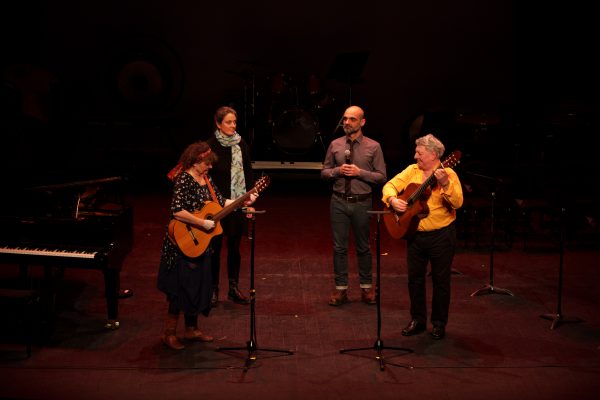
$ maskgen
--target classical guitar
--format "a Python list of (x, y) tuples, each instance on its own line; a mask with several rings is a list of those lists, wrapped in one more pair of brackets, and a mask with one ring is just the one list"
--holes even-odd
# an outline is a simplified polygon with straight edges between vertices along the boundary
[(242, 205), (249, 198), (251, 194), (258, 194), (268, 186), (270, 180), (268, 176), (263, 176), (257, 181), (252, 189), (225, 207), (221, 207), (217, 202), (211, 201), (207, 201), (201, 209), (193, 212), (194, 215), (202, 219), (211, 219), (216, 222), (213, 229), (209, 230), (174, 219), (171, 220), (168, 227), (168, 234), (171, 241), (177, 245), (184, 255), (191, 258), (197, 257), (204, 253), (212, 237), (222, 234), (223, 230), (219, 221)]
[[(397, 212), (391, 207), (385, 207), (389, 213), (384, 214), (384, 223), (390, 235), (395, 239), (408, 238), (416, 232), (420, 219), (426, 217), (429, 212), (428, 207), (426, 203), (431, 193), (431, 187), (437, 183), (433, 173), (420, 185), (413, 183), (408, 184), (404, 191), (400, 194), (397, 197), (407, 202), (407, 209), (403, 212)], [(454, 151), (443, 161), (437, 169), (442, 168), (452, 168), (458, 164), (462, 155), (461, 151)]]

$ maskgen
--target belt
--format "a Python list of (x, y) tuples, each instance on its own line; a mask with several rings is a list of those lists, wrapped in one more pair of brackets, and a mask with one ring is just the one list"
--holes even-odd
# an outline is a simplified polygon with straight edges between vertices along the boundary
[(346, 195), (346, 194), (334, 191), (333, 195), (342, 199), (345, 201), (353, 203), (359, 201), (370, 199), (372, 195), (371, 193), (363, 194), (354, 194)]

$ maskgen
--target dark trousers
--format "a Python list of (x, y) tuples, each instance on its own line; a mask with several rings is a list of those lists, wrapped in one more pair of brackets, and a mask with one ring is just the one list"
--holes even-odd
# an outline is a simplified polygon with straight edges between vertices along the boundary
[(450, 302), (451, 282), (451, 267), (456, 247), (456, 231), (454, 223), (444, 228), (429, 232), (418, 232), (414, 238), (408, 240), (407, 247), (408, 285), (410, 300), (410, 310), (412, 319), (422, 323), (427, 323), (426, 285), (427, 265), (431, 264), (432, 293), (431, 324), (445, 326), (448, 320), (448, 314)]
[(362, 288), (370, 288), (372, 285), (372, 260), (370, 248), (370, 218), (368, 212), (372, 207), (372, 200), (369, 198), (358, 202), (350, 203), (333, 195), (330, 202), (330, 213), (333, 241), (333, 253), (334, 275), (336, 288), (347, 288), (348, 284), (348, 256), (350, 233), (351, 230), (354, 234), (359, 276), (359, 283)]
[(213, 286), (218, 286), (219, 284), (221, 259), (221, 252), (223, 240), (226, 240), (227, 256), (227, 262), (228, 280), (238, 282), (241, 263), (241, 255), (240, 251), (241, 239), (241, 235), (234, 235), (230, 236), (218, 235), (211, 240), (211, 245), (213, 252), (211, 261)]

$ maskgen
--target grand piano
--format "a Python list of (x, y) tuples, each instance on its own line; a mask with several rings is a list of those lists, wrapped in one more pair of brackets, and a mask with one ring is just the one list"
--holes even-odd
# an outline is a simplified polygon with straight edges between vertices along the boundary
[(25, 188), (16, 193), (10, 206), (4, 205), (0, 217), (0, 268), (4, 265), (18, 265), (22, 275), (27, 273), (29, 266), (41, 266), (44, 270), (44, 287), (51, 287), (52, 275), (67, 268), (83, 268), (99, 270), (103, 273), (107, 315), (106, 329), (115, 329), (119, 328), (118, 311), (118, 300), (131, 292), (120, 290), (120, 273), (123, 262), (133, 245), (133, 208), (124, 202), (122, 188), (124, 179), (120, 177), (109, 177), (99, 179), (78, 181)]

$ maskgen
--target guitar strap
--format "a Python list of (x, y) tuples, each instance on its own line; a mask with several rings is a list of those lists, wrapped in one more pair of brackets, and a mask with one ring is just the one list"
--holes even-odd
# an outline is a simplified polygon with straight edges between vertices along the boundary
[(206, 181), (206, 183), (209, 190), (211, 194), (211, 196), (214, 202), (218, 203), (218, 200), (215, 192), (210, 182), (210, 180), (207, 176)]

